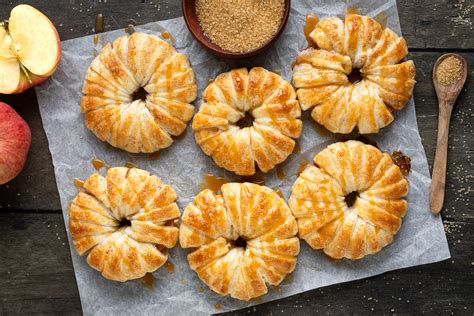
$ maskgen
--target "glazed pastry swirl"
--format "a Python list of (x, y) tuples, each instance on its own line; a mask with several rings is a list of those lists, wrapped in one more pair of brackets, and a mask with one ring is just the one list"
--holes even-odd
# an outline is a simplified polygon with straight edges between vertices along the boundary
[[(87, 261), (90, 266), (100, 272), (107, 279), (118, 281), (125, 281), (142, 277), (149, 272), (153, 272), (165, 263), (168, 257), (167, 249), (174, 247), (178, 239), (178, 228), (172, 225), (174, 221), (179, 220), (180, 212), (175, 202), (177, 197), (172, 187), (163, 183), (159, 178), (137, 168), (116, 167), (108, 169), (105, 177), (96, 173), (91, 175), (83, 184), (83, 188), (71, 202), (69, 210), (69, 228), (75, 248), (80, 255), (87, 255)], [(123, 220), (130, 221), (127, 225), (120, 225)]]
[[(188, 205), (184, 211), (180, 228), (180, 243), (183, 248), (198, 248), (187, 256), (190, 266), (207, 285), (214, 291), (222, 295), (227, 295), (242, 300), (248, 300), (267, 293), (266, 283), (277, 285), (296, 267), (296, 257), (299, 252), (299, 241), (297, 237), (297, 224), (286, 203), (277, 193), (266, 187), (250, 183), (228, 183), (221, 187), (222, 195), (218, 195), (209, 190), (204, 190)], [(247, 242), (245, 248), (235, 243), (239, 236)]]
[[(204, 91), (204, 102), (200, 107), (199, 111), (194, 117), (192, 127), (195, 133), (195, 137), (202, 150), (214, 160), (217, 165), (235, 173), (239, 175), (253, 175), (256, 171), (256, 164), (264, 172), (271, 170), (275, 165), (284, 161), (293, 151), (295, 144), (294, 138), (299, 138), (302, 129), (301, 112), (295, 92), (290, 83), (284, 80), (278, 75), (256, 66), (249, 71), (244, 68), (234, 70), (219, 75)], [(252, 126), (242, 128), (235, 126), (237, 122), (245, 117), (246, 112), (250, 112), (254, 120)]]
[[(186, 129), (187, 123), (192, 117), (194, 113), (194, 108), (190, 103), (196, 99), (197, 91), (193, 72), (185, 55), (179, 53), (168, 43), (155, 36), (142, 33), (133, 33), (130, 37), (122, 36), (115, 40), (113, 44), (107, 44), (91, 64), (87, 72), (83, 90), (84, 95), (81, 102), (81, 109), (83, 113), (86, 126), (101, 140), (132, 153), (151, 153), (170, 146), (173, 141), (172, 136), (178, 136)], [(141, 87), (145, 90), (146, 98), (134, 100), (133, 94)]]
[[(411, 97), (415, 81), (415, 66), (411, 60), (399, 63), (408, 53), (406, 42), (389, 28), (385, 28), (368, 16), (350, 14), (345, 17), (344, 21), (337, 17), (332, 17), (319, 22), (309, 36), (317, 48), (309, 48), (300, 53), (296, 60), (293, 70), (293, 82), (297, 90), (298, 99), (303, 110), (313, 109), (311, 113), (312, 118), (333, 133), (350, 133), (356, 126), (360, 134), (375, 133), (393, 121), (392, 111), (402, 109)], [(360, 69), (361, 80), (353, 85), (348, 77), (354, 67)]]
[[(342, 258), (359, 259), (367, 255), (377, 253), (384, 247), (392, 242), (394, 235), (398, 232), (407, 209), (407, 203), (403, 198), (408, 194), (408, 183), (402, 174), (399, 167), (393, 163), (390, 155), (381, 152), (375, 147), (356, 141), (349, 141), (330, 145), (314, 157), (315, 166), (307, 167), (300, 175), (292, 187), (292, 193), (289, 200), (289, 205), (294, 215), (297, 219), (300, 238), (306, 240), (313, 249), (322, 249), (328, 256), (338, 259)], [(353, 192), (359, 193), (353, 205), (349, 207), (345, 201), (345, 196)]]

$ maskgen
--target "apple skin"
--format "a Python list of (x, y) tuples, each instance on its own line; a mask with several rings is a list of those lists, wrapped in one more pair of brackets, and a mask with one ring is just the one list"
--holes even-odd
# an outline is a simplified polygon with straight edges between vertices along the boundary
[[(23, 73), (21, 73), (19, 83), (17, 89), (10, 93), (11, 94), (18, 94), (23, 92), (34, 86), (38, 85), (42, 83), (50, 77), (48, 76), (39, 76), (32, 74), (34, 73), (29, 72), (29, 75), (31, 82), (29, 81)], [(55, 70), (58, 67), (56, 66)]]
[(29, 126), (17, 112), (7, 104), (0, 102), (0, 185), (4, 184), (15, 178), (20, 173), (24, 166), (27, 157), (31, 142), (31, 134)]
[[(57, 43), (58, 56), (57, 61), (54, 67), (48, 73), (40, 75), (34, 74), (28, 70), (28, 74), (30, 78), (30, 82), (26, 77), (23, 72), (21, 72), (20, 79), (17, 88), (13, 91), (6, 94), (18, 94), (23, 92), (34, 86), (38, 85), (42, 83), (50, 77), (56, 70), (59, 67), (62, 55), (61, 41), (57, 30), (52, 22), (43, 14), (47, 19), (49, 23), (55, 34), (56, 39)], [(26, 4), (20, 4), (19, 6), (31, 7)], [(40, 11), (33, 7), (32, 8), (35, 10)], [(18, 61), (20, 63), (22, 62)]]

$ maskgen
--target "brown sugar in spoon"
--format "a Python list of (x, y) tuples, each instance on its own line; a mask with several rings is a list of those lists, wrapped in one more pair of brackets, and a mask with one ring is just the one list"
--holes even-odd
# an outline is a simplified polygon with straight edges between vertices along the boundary
[(438, 99), (439, 105), (438, 132), (435, 159), (433, 169), (430, 197), (430, 207), (433, 214), (437, 214), (441, 211), (444, 200), (446, 175), (448, 140), (449, 127), (452, 110), (455, 102), (465, 83), (467, 75), (467, 63), (465, 59), (459, 55), (450, 53), (442, 55), (436, 62), (433, 69), (433, 81)]

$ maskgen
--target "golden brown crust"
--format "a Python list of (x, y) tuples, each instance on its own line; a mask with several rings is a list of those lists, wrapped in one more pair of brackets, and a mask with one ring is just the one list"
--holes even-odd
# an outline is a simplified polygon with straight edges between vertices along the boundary
[[(411, 97), (415, 81), (415, 67), (412, 61), (400, 62), (408, 53), (405, 40), (387, 28), (383, 28), (378, 22), (367, 16), (348, 14), (343, 21), (336, 16), (320, 21), (309, 35), (317, 48), (309, 48), (300, 53), (293, 68), (293, 82), (297, 90), (298, 99), (303, 110), (312, 109), (311, 117), (333, 133), (350, 133), (356, 126), (361, 134), (375, 133), (392, 122), (394, 118), (391, 111), (402, 109)], [(348, 76), (353, 68), (360, 69), (362, 80), (355, 84), (349, 83)]]
[[(134, 153), (143, 152), (148, 153), (157, 151), (171, 145), (173, 141), (171, 136), (178, 136), (185, 130), (187, 122), (191, 119), (195, 109), (190, 103), (196, 99), (197, 89), (193, 72), (186, 57), (178, 52), (168, 43), (152, 35), (137, 32), (128, 37), (124, 36), (120, 37), (112, 44), (107, 44), (91, 64), (87, 72), (83, 90), (84, 95), (81, 102), (81, 110), (84, 114), (85, 125), (101, 140), (107, 142), (114, 146)], [(142, 86), (148, 94), (145, 100), (132, 100), (132, 94)]]
[[(284, 161), (293, 151), (295, 144), (294, 140), (300, 136), (302, 129), (301, 112), (294, 89), (278, 75), (256, 66), (249, 71), (245, 68), (237, 69), (219, 75), (203, 92), (204, 102), (195, 116), (192, 124), (196, 140), (204, 152), (213, 158), (216, 164), (239, 175), (253, 175), (256, 171), (255, 163), (264, 172), (271, 170), (275, 165)], [(245, 116), (249, 110), (254, 119), (253, 127), (237, 128), (236, 123)]]
[[(201, 280), (207, 284), (212, 290), (222, 295), (227, 295), (242, 300), (248, 300), (262, 295), (267, 292), (266, 283), (277, 285), (295, 268), (297, 256), (299, 252), (299, 241), (297, 237), (297, 223), (286, 203), (278, 194), (269, 188), (251, 183), (228, 183), (221, 187), (222, 195), (218, 195), (209, 190), (205, 190), (196, 196), (195, 200), (186, 207), (183, 213), (179, 234), (180, 245), (184, 248), (198, 248), (187, 256), (191, 268), (196, 271)], [(246, 240), (246, 248), (237, 246), (233, 243), (239, 236)]]
[[(84, 191), (80, 191), (72, 201), (69, 210), (69, 228), (75, 248), (80, 255), (87, 255), (87, 261), (91, 267), (99, 271), (107, 279), (118, 281), (125, 281), (142, 277), (147, 273), (155, 271), (167, 261), (167, 251), (160, 251), (161, 247), (170, 248), (174, 247), (178, 239), (178, 228), (167, 224), (171, 221), (179, 219), (180, 213), (178, 206), (175, 202), (177, 197), (172, 187), (162, 183), (160, 179), (142, 170), (135, 168), (117, 167), (108, 169), (105, 177), (96, 173), (90, 176), (83, 184)], [(126, 219), (130, 221), (130, 226), (120, 226), (121, 219)]]
[[(398, 167), (393, 162), (388, 154), (382, 153), (375, 147), (356, 141), (349, 141), (332, 144), (314, 157), (315, 166), (307, 167), (300, 175), (292, 187), (292, 193), (289, 200), (289, 205), (298, 222), (299, 236), (306, 241), (313, 249), (322, 249), (328, 256), (338, 259), (342, 258), (359, 259), (367, 255), (376, 253), (391, 242), (398, 231), (407, 209), (407, 202), (403, 199), (408, 193), (408, 183)], [(359, 192), (354, 204), (349, 208), (345, 201), (345, 196), (352, 192)]]

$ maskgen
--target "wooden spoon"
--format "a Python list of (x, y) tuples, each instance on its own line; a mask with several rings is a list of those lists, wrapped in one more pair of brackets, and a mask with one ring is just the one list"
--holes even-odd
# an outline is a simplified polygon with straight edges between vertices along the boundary
[[(450, 53), (440, 56), (433, 67), (433, 81), (439, 104), (438, 134), (435, 158), (433, 169), (430, 197), (430, 207), (433, 214), (439, 214), (443, 205), (445, 192), (446, 170), (447, 160), (448, 138), (450, 120), (452, 111), (454, 104), (464, 85), (467, 77), (467, 63), (464, 58), (457, 54)], [(456, 82), (447, 86), (442, 85), (436, 78), (436, 69), (445, 58), (453, 56), (460, 60), (463, 66), (462, 69), (461, 78)]]

